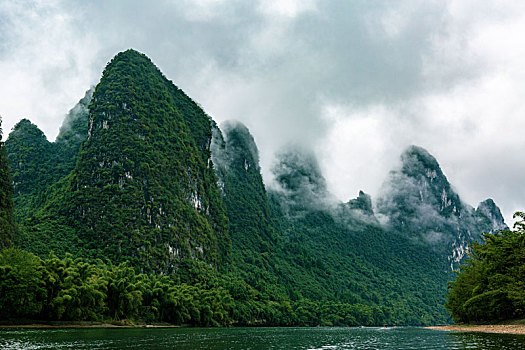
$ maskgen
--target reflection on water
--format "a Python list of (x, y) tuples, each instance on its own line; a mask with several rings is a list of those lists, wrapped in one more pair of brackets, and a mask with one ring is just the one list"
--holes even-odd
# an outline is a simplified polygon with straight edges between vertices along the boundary
[(362, 350), (389, 349), (403, 350), (408, 349), (473, 349), (486, 350), (525, 349), (525, 336), (458, 332), (456, 333), (430, 330), (419, 328), (321, 328), (203, 328), (109, 329), (54, 329), (50, 330), (32, 329), (0, 329), (0, 349), (177, 349), (309, 349), (313, 350), (328, 349), (358, 349)]
[(451, 339), (454, 339), (454, 343), (459, 344), (458, 349), (499, 349), (503, 350), (510, 349), (525, 349), (525, 335), (519, 335), (497, 334), (466, 332), (452, 332), (448, 334)]

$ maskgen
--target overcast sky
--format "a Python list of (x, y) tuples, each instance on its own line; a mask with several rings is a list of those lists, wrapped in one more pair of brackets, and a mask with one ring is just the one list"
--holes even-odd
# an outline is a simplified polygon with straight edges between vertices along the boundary
[(331, 191), (344, 202), (356, 196), (360, 189), (374, 196), (405, 147), (414, 144), (424, 147), (437, 158), (449, 180), (464, 200), (472, 206), (489, 197), (494, 198), (510, 224), (513, 211), (525, 209), (525, 1), (438, 0), (406, 1), (245, 0), (99, 1), (43, 1), (0, 0), (0, 114), (3, 120), (4, 138), (16, 122), (25, 116), (36, 124), (53, 140), (66, 113), (100, 77), (105, 64), (119, 51), (134, 48), (148, 55), (164, 74), (196, 101), (218, 122), (235, 119), (245, 123), (253, 133), (260, 150), (264, 178), (269, 181), (274, 152), (286, 144), (297, 143), (311, 147), (318, 156)]

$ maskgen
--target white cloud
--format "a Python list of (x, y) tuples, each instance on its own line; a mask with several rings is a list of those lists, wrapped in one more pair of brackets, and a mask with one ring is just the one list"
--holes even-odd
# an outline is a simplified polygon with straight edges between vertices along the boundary
[(392, 140), (390, 139), (393, 135), (391, 128), (401, 126), (388, 121), (397, 119), (394, 111), (386, 110), (382, 105), (362, 110), (356, 109), (349, 106), (326, 106), (324, 114), (331, 128), (326, 138), (319, 142), (318, 155), (322, 161), (323, 172), (328, 179), (330, 191), (336, 194), (344, 201), (355, 198), (360, 190), (375, 195), (385, 177), (387, 171), (392, 168), (397, 161), (398, 156), (403, 149), (398, 146), (392, 149)]
[(472, 205), (490, 195), (502, 208), (508, 221), (513, 210), (525, 208), (525, 195), (519, 183), (525, 174), (521, 153), (525, 148), (522, 135), (525, 108), (520, 93), (525, 88), (525, 42), (521, 37), (525, 30), (525, 3), (507, 0), (498, 2), (466, 0), (432, 1), (407, 0), (401, 1), (278, 1), (262, 0), (255, 3), (236, 0), (162, 1), (153, 3), (140, 1), (25, 1), (5, 0), (0, 3), (0, 94), (2, 101), (0, 108), (5, 134), (22, 117), (29, 117), (53, 140), (64, 115), (98, 78), (106, 62), (117, 52), (132, 47), (146, 53), (167, 76), (199, 103), (219, 122), (237, 118), (251, 129), (260, 148), (262, 166), (267, 180), (274, 152), (287, 143), (300, 143), (315, 148), (331, 189), (344, 200), (354, 197), (359, 189), (373, 194), (403, 149), (410, 144), (418, 144), (432, 152), (460, 194)]
[(0, 3), (0, 17), (8, 23), (3, 29), (2, 45), (3, 49), (0, 53), (0, 75), (2, 79), (0, 90), (3, 102), (0, 106), (0, 113), (3, 119), (3, 129), (6, 134), (17, 121), (23, 117), (28, 117), (36, 121), (46, 134), (52, 138), (57, 134), (58, 128), (67, 110), (73, 106), (88, 88), (93, 75), (92, 62), (97, 53), (97, 45), (92, 35), (74, 30), (73, 23), (78, 20), (77, 15), (83, 15), (64, 11), (58, 1), (40, 2), (27, 1), (13, 2), (8, 1)]
[(300, 14), (304, 12), (313, 11), (317, 8), (316, 4), (316, 0), (260, 0), (259, 5), (260, 11), (266, 15), (271, 16), (280, 16), (284, 17), (293, 18)]
[(521, 184), (525, 171), (520, 151), (525, 149), (525, 139), (520, 136), (525, 128), (525, 107), (522, 96), (525, 86), (525, 66), (521, 58), (525, 56), (525, 42), (520, 36), (525, 30), (525, 8), (485, 8), (475, 1), (468, 6), (452, 3), (445, 21), (447, 25), (431, 36), (431, 50), (425, 53), (421, 76), (431, 88), (415, 92), (406, 100), (393, 103), (374, 103), (365, 108), (352, 109), (352, 103), (338, 107), (330, 106), (325, 109), (339, 115), (331, 125), (322, 153), (330, 187), (345, 200), (362, 187), (375, 195), (381, 179), (391, 167), (393, 156), (398, 157), (400, 150), (410, 144), (422, 145), (435, 155), (449, 179), (464, 199), (473, 205), (489, 197), (494, 198), (502, 210), (507, 221), (512, 224), (512, 213), (524, 206), (525, 191)]

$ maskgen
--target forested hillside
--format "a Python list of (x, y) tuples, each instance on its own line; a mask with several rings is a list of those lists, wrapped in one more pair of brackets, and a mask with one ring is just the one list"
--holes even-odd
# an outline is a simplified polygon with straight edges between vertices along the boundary
[(332, 202), (334, 197), (328, 193), (324, 179), (312, 154), (301, 154), (299, 149), (281, 153), (281, 162), (273, 169), (281, 185), (281, 190), (272, 192), (273, 201), (279, 206), (278, 216), (281, 222), (286, 255), (308, 268), (309, 274), (298, 280), (289, 279), (288, 283), (302, 283), (305, 296), (314, 300), (332, 298), (351, 305), (360, 305), (365, 309), (370, 308), (388, 323), (414, 324), (444, 322), (447, 317), (440, 306), (445, 295), (441, 285), (450, 277), (446, 267), (431, 250), (423, 250), (401, 235), (396, 235), (384, 230), (377, 222), (366, 215), (368, 209), (364, 194), (346, 204)]
[(85, 95), (74, 108), (70, 110), (65, 119), (55, 142), (49, 142), (41, 130), (27, 119), (22, 119), (12, 130), (6, 143), (6, 149), (12, 168), (16, 210), (19, 219), (25, 219), (35, 214), (35, 210), (41, 206), (45, 200), (45, 194), (51, 186), (70, 173), (75, 166), (80, 145), (84, 142), (87, 136), (88, 118), (88, 106), (91, 100), (93, 90), (88, 90)]
[[(120, 320), (200, 325), (332, 325), (427, 324), (447, 322), (448, 316), (443, 306), (447, 284), (468, 246), (482, 232), (506, 228), (496, 203), (487, 199), (475, 211), (456, 194), (434, 158), (420, 147), (411, 147), (401, 156), (401, 166), (389, 174), (377, 203), (362, 190), (356, 198), (342, 203), (329, 191), (314, 154), (298, 147), (281, 150), (273, 167), (274, 187), (264, 185), (256, 142), (246, 126), (233, 121), (218, 126), (195, 102), (168, 80), (146, 56), (130, 49), (115, 56), (106, 67), (99, 83), (68, 113), (56, 141), (50, 143), (36, 125), (25, 119), (16, 124), (5, 144), (11, 167), (0, 153), (1, 213), (9, 223), (1, 234), (2, 247), (15, 246), (0, 253), (0, 289), (4, 290), (0, 318), (24, 318), (48, 320)], [(18, 233), (14, 224), (11, 195), (14, 199)], [(13, 177), (14, 193), (9, 186)]]
[[(36, 213), (23, 225), (27, 233), (20, 245), (42, 255), (54, 250), (61, 255), (66, 246), (73, 253), (92, 258), (107, 258), (116, 262), (129, 261), (143, 271), (171, 272), (184, 257), (193, 257), (217, 264), (226, 259), (229, 252), (229, 239), (227, 233), (227, 219), (218, 192), (210, 157), (211, 121), (197, 105), (163, 76), (147, 57), (130, 49), (116, 56), (107, 66), (100, 82), (95, 89), (89, 109), (89, 119), (85, 128), (80, 128), (80, 117), (67, 119), (56, 142), (50, 144), (38, 129), (25, 120), (18, 124), (8, 142), (10, 157), (18, 166), (15, 176), (23, 187), (17, 192), (23, 219), (34, 210), (35, 204), (24, 198), (34, 198), (52, 187), (52, 192), (36, 205), (46, 209)], [(49, 239), (50, 221), (63, 233), (51, 239), (57, 243), (49, 246), (41, 244), (44, 239)], [(73, 151), (83, 133), (85, 142), (76, 156)], [(75, 159), (76, 166), (66, 178), (61, 177)], [(25, 162), (20, 161), (18, 157), (30, 157)], [(83, 109), (79, 108), (78, 116), (84, 116)], [(56, 154), (69, 156), (60, 158)]]

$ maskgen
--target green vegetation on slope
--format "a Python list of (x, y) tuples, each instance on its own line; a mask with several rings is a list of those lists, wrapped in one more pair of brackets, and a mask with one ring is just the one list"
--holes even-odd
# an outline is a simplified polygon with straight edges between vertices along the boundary
[(75, 166), (78, 152), (81, 145), (87, 137), (88, 111), (87, 107), (91, 99), (93, 90), (88, 90), (85, 95), (73, 109), (68, 112), (55, 142), (49, 142), (41, 130), (27, 119), (23, 119), (14, 127), (5, 143), (8, 157), (11, 162), (14, 186), (14, 199), (17, 217), (21, 221), (35, 215), (37, 211), (46, 201), (46, 196), (52, 186), (71, 172)]
[(50, 186), (59, 179), (56, 169), (56, 163), (53, 158), (54, 154), (53, 146), (47, 139), (41, 130), (27, 119), (24, 119), (15, 125), (6, 142), (6, 147), (13, 171), (14, 191), (14, 200), (17, 210), (17, 216), (24, 218), (28, 217), (32, 212), (43, 200), (43, 195)]
[(10, 246), (15, 238), (16, 228), (14, 212), (12, 178), (11, 171), (9, 166), (4, 143), (2, 140), (1, 117), (0, 119), (0, 249)]
[(176, 268), (179, 261), (185, 258), (198, 258), (218, 266), (225, 260), (229, 249), (226, 218), (209, 158), (202, 149), (211, 143), (211, 124), (209, 118), (187, 97), (185, 103), (172, 83), (168, 81), (146, 56), (129, 49), (117, 55), (107, 66), (100, 82), (96, 87), (90, 109), (88, 137), (79, 154), (77, 165), (71, 176), (64, 214), (68, 219), (68, 224), (76, 228), (88, 255), (110, 258), (113, 262), (128, 261), (146, 271), (169, 272)]
[(139, 273), (127, 263), (115, 264), (98, 261), (89, 263), (79, 258), (74, 259), (70, 256), (60, 259), (54, 256), (42, 259), (28, 252), (8, 247), (0, 253), (0, 289), (2, 293), (2, 302), (0, 306), (0, 319), (14, 322), (18, 320), (103, 321), (120, 321), (153, 323), (166, 322), (179, 325), (216, 326), (236, 325), (309, 326), (321, 325), (348, 326), (386, 324), (389, 319), (380, 307), (359, 303), (346, 303), (333, 300), (314, 300), (302, 299), (294, 301), (283, 300), (279, 301), (269, 299), (241, 279), (232, 278), (229, 274), (221, 274), (203, 262), (193, 261), (176, 275), (160, 275)]
[(446, 306), (456, 322), (482, 322), (521, 318), (525, 318), (525, 213), (517, 212), (514, 216), (522, 219), (515, 224), (515, 230), (511, 231), (507, 230), (495, 233), (487, 233), (483, 235), (482, 242), (473, 243), (467, 261), (462, 265), (455, 281), (450, 282)]
[[(296, 325), (304, 319), (326, 325), (385, 324), (425, 324), (446, 322), (447, 316), (443, 306), (446, 282), (449, 275), (446, 264), (436, 264), (437, 256), (414, 245), (406, 238), (388, 233), (379, 227), (376, 221), (364, 223), (352, 217), (355, 209), (370, 215), (371, 207), (362, 193), (357, 209), (354, 204), (334, 208), (328, 203), (320, 203), (330, 197), (314, 157), (294, 151), (283, 155), (284, 163), (277, 165), (278, 177), (286, 190), (279, 192), (271, 191), (268, 197), (260, 172), (257, 147), (247, 128), (239, 123), (229, 123), (223, 126), (225, 140), (217, 133), (214, 154), (230, 224), (233, 263), (229, 272), (232, 278), (245, 281), (257, 291), (257, 298), (277, 303), (299, 305), (306, 315), (290, 318)], [(317, 305), (325, 311), (324, 305), (339, 305), (313, 318), (311, 305)], [(245, 300), (246, 310), (255, 296), (235, 295), (234, 300)], [(243, 316), (242, 323), (255, 324), (255, 319)], [(246, 315), (254, 314), (247, 309)]]

